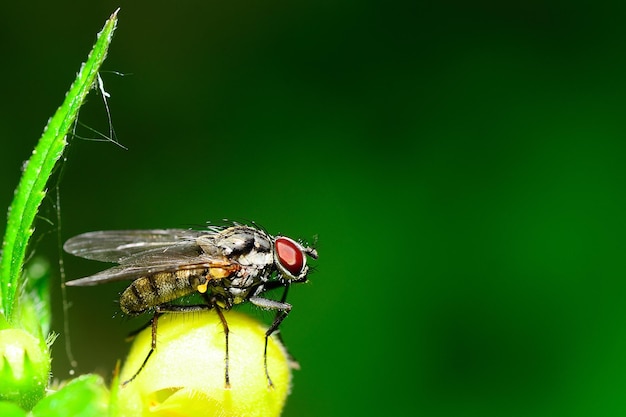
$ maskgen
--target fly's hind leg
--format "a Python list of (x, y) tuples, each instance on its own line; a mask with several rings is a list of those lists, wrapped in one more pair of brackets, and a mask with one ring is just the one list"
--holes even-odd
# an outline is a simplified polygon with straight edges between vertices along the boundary
[[(122, 386), (125, 386), (136, 378), (139, 374), (144, 368), (148, 361), (150, 357), (156, 348), (156, 342), (158, 321), (158, 317), (163, 313), (159, 311), (159, 308), (155, 308), (155, 311), (150, 323), (152, 328), (151, 333), (152, 340), (151, 341), (151, 348), (146, 357), (137, 371), (126, 381), (122, 382)], [(138, 333), (147, 327), (147, 325), (132, 333), (129, 337), (134, 337)]]
[[(154, 307), (154, 316), (151, 321), (151, 346), (150, 350), (139, 368), (132, 377), (122, 383), (122, 386), (125, 386), (136, 378), (145, 367), (150, 357), (156, 349), (157, 343), (157, 339), (158, 319), (162, 314), (167, 312), (174, 313), (200, 311), (205, 310), (209, 310), (213, 308), (213, 304), (205, 305), (175, 305), (165, 304)], [(147, 325), (132, 333), (130, 337), (132, 337), (147, 327)], [(219, 312), (223, 325), (225, 320), (221, 314), (221, 312)], [(228, 379), (226, 381), (227, 388), (229, 386)], [(228, 370), (226, 370), (226, 379), (228, 376)]]

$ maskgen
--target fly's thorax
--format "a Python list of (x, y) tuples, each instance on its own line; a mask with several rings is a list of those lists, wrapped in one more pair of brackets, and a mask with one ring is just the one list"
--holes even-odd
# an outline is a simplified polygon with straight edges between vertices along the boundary
[(234, 257), (235, 261), (247, 272), (244, 273), (251, 275), (255, 275), (273, 265), (274, 261), (273, 255), (271, 251), (261, 251), (254, 249), (250, 251)]
[(214, 234), (208, 234), (197, 238), (198, 245), (209, 255), (220, 255), (232, 259), (254, 252), (265, 253), (272, 253), (271, 249), (272, 241), (270, 236), (262, 230), (247, 226), (238, 225), (225, 229), (218, 233)]
[(208, 268), (196, 269), (180, 270), (173, 272), (161, 272), (136, 279), (120, 296), (120, 307), (125, 314), (134, 315), (140, 314), (151, 308), (167, 303), (181, 297), (191, 294), (197, 290), (198, 286), (206, 282), (208, 272)]
[(202, 236), (197, 239), (197, 243), (209, 257), (218, 258), (223, 262), (236, 264), (239, 268), (236, 275), (230, 277), (233, 286), (243, 288), (254, 285), (258, 281), (266, 280), (264, 276), (269, 269), (273, 268), (274, 258), (272, 247), (272, 237), (263, 231), (247, 226), (234, 226), (215, 234)]

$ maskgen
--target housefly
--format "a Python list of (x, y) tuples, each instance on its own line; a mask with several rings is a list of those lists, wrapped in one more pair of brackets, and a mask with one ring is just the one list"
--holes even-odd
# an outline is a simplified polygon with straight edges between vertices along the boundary
[[(228, 310), (237, 304), (249, 302), (262, 308), (276, 311), (275, 319), (265, 333), (264, 364), (268, 386), (273, 386), (267, 368), (267, 349), (268, 339), (277, 329), (293, 307), (285, 301), (290, 284), (306, 282), (308, 273), (307, 257), (317, 259), (318, 255), (316, 250), (285, 236), (272, 236), (260, 228), (235, 224), (231, 226), (211, 226), (204, 230), (168, 229), (143, 230), (99, 231), (82, 234), (69, 239), (64, 246), (64, 250), (73, 255), (92, 260), (117, 263), (118, 265), (90, 276), (66, 282), (67, 286), (89, 286), (121, 280), (132, 280), (131, 284), (120, 294), (120, 308), (127, 315), (137, 315), (153, 310), (151, 348), (143, 363), (133, 376), (122, 384), (130, 383), (141, 371), (156, 348), (158, 316), (167, 312), (185, 312), (214, 309), (218, 314), (224, 329), (225, 339), (225, 386), (230, 387), (229, 370), (228, 326), (222, 310)], [(198, 292), (203, 298), (203, 304), (191, 305), (173, 304), (176, 299)], [(279, 301), (263, 297), (264, 292), (283, 287), (283, 295)]]

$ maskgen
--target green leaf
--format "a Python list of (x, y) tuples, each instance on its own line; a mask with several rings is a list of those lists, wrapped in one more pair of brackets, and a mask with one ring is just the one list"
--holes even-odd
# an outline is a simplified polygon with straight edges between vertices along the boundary
[(82, 66), (63, 103), (50, 120), (24, 169), (9, 210), (7, 225), (3, 242), (0, 264), (0, 311), (9, 323), (13, 322), (13, 313), (17, 299), (16, 294), (21, 285), (23, 267), (27, 246), (34, 229), (33, 223), (39, 207), (46, 193), (46, 185), (51, 174), (67, 143), (66, 137), (74, 123), (85, 98), (95, 83), (100, 67), (104, 60), (117, 22), (117, 10), (105, 24), (87, 60)]
[(91, 374), (79, 377), (71, 381), (58, 391), (49, 395), (40, 401), (32, 410), (32, 417), (64, 417), (68, 416), (77, 417), (90, 417), (109, 416), (108, 410), (109, 392), (100, 376)]

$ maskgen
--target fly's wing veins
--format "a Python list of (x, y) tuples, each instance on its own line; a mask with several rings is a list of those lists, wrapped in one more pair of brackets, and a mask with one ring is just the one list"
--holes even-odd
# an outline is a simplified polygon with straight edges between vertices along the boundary
[(172, 251), (179, 246), (187, 248), (197, 246), (195, 242), (198, 237), (215, 233), (210, 231), (200, 231), (181, 229), (156, 229), (154, 230), (129, 230), (88, 232), (69, 239), (64, 245), (64, 250), (73, 255), (87, 259), (96, 260), (105, 262), (124, 263), (127, 259), (140, 257), (144, 254), (149, 254)]

